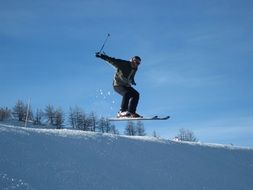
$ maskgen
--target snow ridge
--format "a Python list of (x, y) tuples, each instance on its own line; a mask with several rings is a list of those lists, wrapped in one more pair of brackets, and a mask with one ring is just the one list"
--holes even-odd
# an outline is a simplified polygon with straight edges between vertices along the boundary
[(65, 189), (95, 189), (114, 190), (167, 189), (188, 189), (192, 190), (205, 189), (231, 189), (250, 190), (253, 186), (253, 150), (249, 148), (244, 148), (229, 146), (195, 143), (183, 143), (150, 137), (130, 137), (79, 131), (74, 130), (34, 129), (24, 128), (0, 124), (0, 189)]

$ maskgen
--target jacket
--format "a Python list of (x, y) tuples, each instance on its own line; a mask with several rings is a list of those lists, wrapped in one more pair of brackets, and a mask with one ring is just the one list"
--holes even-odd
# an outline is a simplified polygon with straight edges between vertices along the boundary
[(131, 65), (131, 62), (129, 61), (118, 59), (113, 58), (103, 54), (99, 57), (112, 65), (116, 68), (116, 72), (114, 76), (113, 85), (114, 86), (123, 86), (130, 87), (132, 83), (132, 85), (136, 85), (135, 80), (134, 82), (134, 77), (137, 71), (137, 68), (133, 68)]

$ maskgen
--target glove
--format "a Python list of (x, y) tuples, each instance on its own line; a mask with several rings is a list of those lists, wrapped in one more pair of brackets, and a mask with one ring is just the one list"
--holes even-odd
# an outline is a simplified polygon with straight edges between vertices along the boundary
[(98, 58), (100, 58), (107, 61), (110, 57), (108, 56), (103, 52), (104, 53), (96, 52), (95, 56)]
[(102, 56), (102, 54), (100, 52), (96, 52), (95, 55), (97, 58), (101, 58)]

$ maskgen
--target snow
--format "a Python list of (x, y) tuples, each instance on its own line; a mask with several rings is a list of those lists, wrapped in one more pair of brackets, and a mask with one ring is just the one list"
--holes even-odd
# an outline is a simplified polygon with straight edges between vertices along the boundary
[(151, 137), (131, 137), (97, 133), (63, 129), (64, 130), (46, 129), (33, 129), (0, 124), (0, 190), (10, 189), (27, 190), (27, 189), (44, 190), (44, 189), (53, 190), (59, 189), (64, 190), (103, 190), (152, 190), (156, 189), (161, 190), (173, 189), (182, 190), (223, 190), (227, 189), (232, 190), (250, 190), (253, 186), (253, 150), (249, 148), (236, 147), (229, 145), (203, 144), (201, 143), (185, 143)]

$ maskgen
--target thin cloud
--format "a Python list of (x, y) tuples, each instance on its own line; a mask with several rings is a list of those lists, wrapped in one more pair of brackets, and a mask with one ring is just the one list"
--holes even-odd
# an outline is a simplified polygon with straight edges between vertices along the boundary
[(216, 85), (220, 85), (226, 81), (226, 80), (225, 76), (217, 74), (218, 75), (210, 75), (212, 74), (207, 75), (196, 70), (195, 72), (191, 71), (175, 71), (177, 70), (172, 71), (168, 68), (169, 69), (162, 69), (150, 70), (148, 71), (144, 74), (145, 82), (153, 86), (174, 86), (195, 87), (205, 86)]

